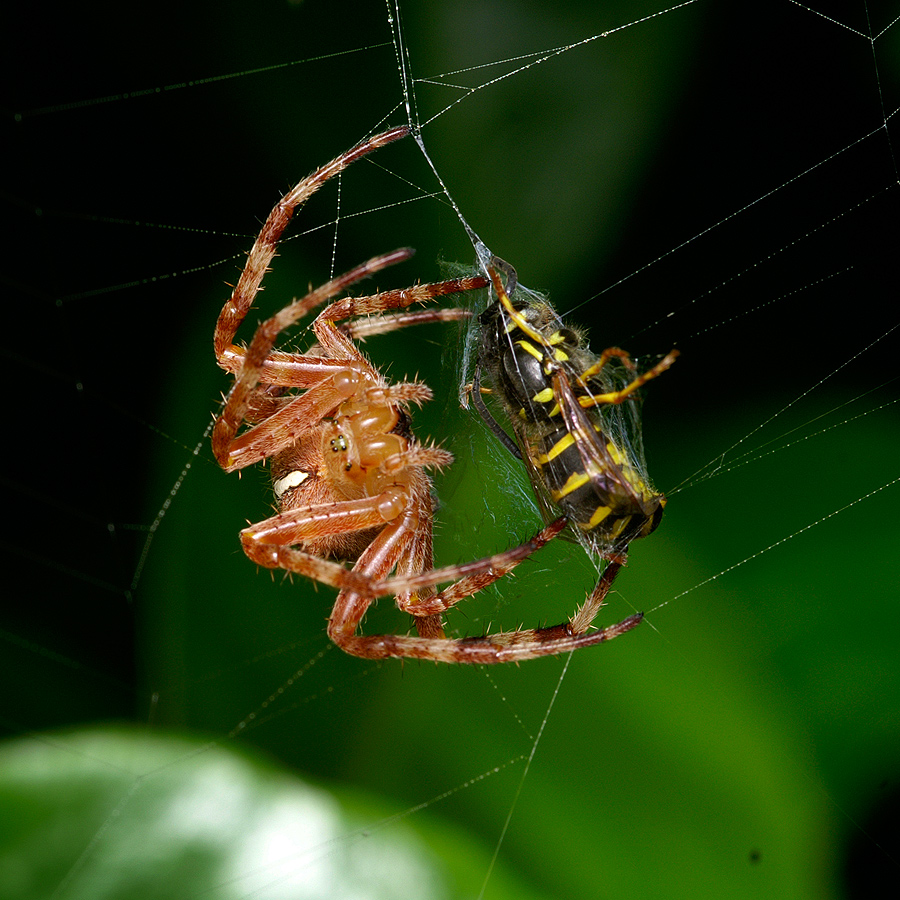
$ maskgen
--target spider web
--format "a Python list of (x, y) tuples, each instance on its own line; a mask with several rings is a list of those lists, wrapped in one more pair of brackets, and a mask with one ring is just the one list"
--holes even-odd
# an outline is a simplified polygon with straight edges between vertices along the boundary
[[(897, 140), (900, 34), (895, 4), (774, 2), (725, 8), (713, 3), (567, 4), (566, 9), (492, 3), (371, 5), (336, 22), (332, 8), (287, 3), (157, 5), (142, 11), (54, 5), (16, 39), (7, 124), (15, 157), (4, 195), (13, 226), (7, 273), (9, 412), (4, 475), (11, 524), (3, 543), (13, 584), (4, 607), (4, 726), (63, 769), (87, 758), (102, 774), (122, 768), (122, 759), (73, 730), (112, 720), (150, 724), (143, 742), (165, 748), (136, 758), (82, 829), (67, 829), (69, 853), (43, 884), (61, 898), (94, 895), (115, 848), (149, 839), (134, 823), (150, 816), (153, 786), (190, 781), (208, 834), (222, 809), (218, 789), (203, 790), (204, 762), (239, 749), (260, 750), (294, 772), (329, 784), (357, 816), (301, 835), (288, 822), (284, 844), (234, 856), (232, 868), (184, 896), (307, 896), (301, 885), (351, 855), (374, 872), (367, 845), (394, 840), (388, 876), (417, 871), (409, 848), (438, 859), (405, 895), (472, 896), (842, 896), (844, 874), (869, 854), (868, 870), (897, 881), (898, 852), (877, 824), (898, 803), (897, 525)], [(634, 548), (603, 623), (646, 609), (649, 624), (603, 649), (488, 671), (398, 663), (374, 666), (331, 650), (323, 634), (332, 592), (259, 574), (240, 552), (235, 532), (270, 509), (264, 474), (226, 478), (212, 462), (205, 431), (226, 379), (212, 364), (211, 327), (262, 218), (288, 184), (373, 131), (412, 118), (429, 158), (410, 139), (355, 166), (300, 213), (258, 301), (260, 318), (329, 274), (399, 245), (416, 246), (417, 257), (378, 286), (442, 278), (440, 259), (472, 266), (475, 254), (457, 210), (488, 246), (590, 332), (594, 349), (617, 344), (646, 359), (678, 346), (679, 363), (647, 389), (644, 420), (650, 473), (671, 499), (660, 531)], [(540, 524), (525, 478), (455, 400), (466, 336), (441, 327), (370, 340), (366, 350), (395, 377), (417, 373), (438, 392), (415, 428), (449, 445), (459, 460), (440, 482), (439, 560), (461, 561), (513, 544)], [(454, 634), (562, 620), (597, 577), (577, 547), (560, 544), (449, 618)], [(407, 623), (385, 601), (367, 618), (366, 631), (405, 629)]]

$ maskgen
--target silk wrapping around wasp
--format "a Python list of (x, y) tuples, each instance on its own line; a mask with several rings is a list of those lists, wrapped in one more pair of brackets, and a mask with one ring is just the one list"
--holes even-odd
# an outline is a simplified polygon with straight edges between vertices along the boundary
[(495, 258), (496, 266), (507, 273), (508, 294), (494, 268), (489, 268), (497, 297), (480, 317), (481, 335), (474, 391), (475, 406), (501, 441), (505, 436), (479, 396), (481, 373), (486, 373), (492, 391), (503, 405), (516, 439), (502, 441), (522, 458), (545, 513), (557, 509), (567, 516), (593, 549), (608, 557), (624, 553), (631, 540), (648, 535), (659, 525), (666, 499), (651, 486), (643, 458), (637, 388), (669, 367), (678, 353), (674, 351), (646, 373), (640, 374), (626, 352), (611, 347), (599, 355), (591, 351), (581, 330), (563, 325), (553, 308), (542, 298), (518, 286), (513, 268)]

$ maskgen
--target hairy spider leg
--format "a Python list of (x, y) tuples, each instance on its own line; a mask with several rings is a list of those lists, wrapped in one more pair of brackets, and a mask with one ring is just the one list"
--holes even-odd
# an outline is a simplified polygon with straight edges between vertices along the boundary
[(237, 330), (249, 310), (276, 251), (277, 244), (295, 211), (301, 206), (330, 179), (362, 157), (373, 151), (408, 135), (410, 130), (404, 125), (373, 136), (361, 142), (304, 178), (281, 198), (269, 214), (248, 255), (247, 261), (230, 299), (220, 312), (215, 331), (214, 345), (217, 358), (222, 366), (228, 345), (232, 343)]
[[(321, 518), (313, 526), (309, 520), (329, 513), (325, 510), (300, 509), (272, 518), (241, 532), (246, 554), (260, 565), (292, 571), (339, 588), (339, 594), (327, 627), (330, 638), (349, 654), (372, 659), (417, 658), (453, 663), (474, 664), (501, 663), (560, 653), (605, 642), (625, 633), (641, 622), (641, 612), (602, 630), (585, 633), (599, 610), (621, 564), (612, 562), (572, 622), (546, 628), (515, 631), (461, 639), (425, 636), (381, 635), (356, 635), (356, 630), (372, 602), (379, 596), (403, 596), (446, 581), (455, 583), (426, 599), (400, 605), (417, 618), (437, 616), (501, 578), (551, 540), (568, 524), (563, 517), (550, 524), (531, 540), (509, 550), (475, 561), (409, 575), (386, 576), (394, 569), (411, 534), (416, 532), (415, 511), (410, 508), (399, 520), (389, 523), (362, 555), (353, 570), (296, 549), (293, 545), (311, 534), (314, 527), (321, 527)], [(341, 523), (346, 526), (353, 515), (357, 526), (366, 521), (364, 504), (357, 506)], [(339, 527), (335, 516), (331, 526)]]
[[(374, 383), (378, 381), (377, 371), (363, 359), (346, 331), (336, 327), (335, 322), (362, 315), (371, 315), (370, 333), (381, 333), (445, 318), (440, 313), (455, 312), (455, 320), (469, 315), (466, 310), (424, 310), (388, 318), (376, 314), (444, 296), (477, 289), (487, 285), (484, 278), (472, 276), (355, 298), (345, 297), (325, 308), (312, 325), (328, 357), (322, 358), (275, 354), (271, 351), (280, 332), (346, 288), (388, 266), (409, 258), (413, 250), (402, 248), (368, 261), (320, 287), (282, 310), (260, 325), (248, 348), (230, 348), (233, 358), (242, 361), (224, 409), (216, 423), (213, 435), (213, 448), (216, 458), (226, 471), (234, 471), (272, 456), (337, 407), (348, 395), (338, 387), (339, 376), (349, 369)], [(235, 438), (253, 399), (253, 392), (265, 376), (265, 383), (286, 387), (308, 387), (306, 392), (283, 406), (265, 421)], [(413, 384), (393, 386), (400, 400), (408, 399), (419, 403), (432, 395), (421, 391), (404, 398), (401, 392)]]
[[(323, 285), (286, 307), (259, 326), (250, 344), (243, 353), (243, 363), (230, 390), (223, 410), (215, 424), (212, 439), (213, 452), (218, 462), (228, 471), (248, 465), (272, 454), (275, 450), (238, 461), (231, 459), (232, 444), (249, 408), (266, 361), (280, 332), (318, 306), (353, 284), (388, 266), (409, 258), (413, 254), (409, 248), (401, 249), (375, 257)], [(313, 359), (310, 364), (337, 373), (353, 368), (368, 376), (371, 369), (364, 361), (328, 360), (328, 366), (321, 366), (327, 361)], [(245, 446), (251, 441), (255, 428), (240, 437)], [(298, 401), (305, 400), (314, 389), (310, 388)], [(337, 406), (346, 396), (340, 396), (330, 408)], [(288, 436), (281, 446), (290, 442)], [(304, 364), (298, 360), (301, 370)], [(329, 387), (322, 387), (326, 393)]]

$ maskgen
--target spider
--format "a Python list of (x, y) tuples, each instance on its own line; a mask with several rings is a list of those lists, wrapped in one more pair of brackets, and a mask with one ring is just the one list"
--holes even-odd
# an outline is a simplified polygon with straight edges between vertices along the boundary
[[(570, 623), (574, 633), (584, 632), (596, 617), (620, 568), (626, 563), (629, 542), (654, 532), (661, 519), (666, 498), (651, 487), (643, 463), (638, 414), (637, 389), (670, 367), (679, 353), (674, 349), (656, 365), (640, 375), (627, 352), (612, 346), (598, 356), (589, 349), (583, 332), (564, 326), (551, 306), (543, 298), (519, 288), (516, 270), (494, 255), (487, 266), (496, 298), (480, 317), (481, 341), (472, 388), (473, 404), (490, 429), (514, 456), (523, 461), (546, 516), (555, 508), (562, 512), (588, 547), (608, 562), (597, 585)], [(512, 439), (490, 413), (482, 398), (481, 377), (483, 370), (505, 409), (517, 439)], [(506, 274), (506, 284), (499, 278), (498, 269)]]
[[(217, 364), (235, 377), (213, 429), (212, 446), (217, 461), (228, 473), (268, 460), (277, 507), (277, 514), (240, 532), (244, 553), (260, 566), (299, 574), (339, 589), (327, 626), (328, 636), (347, 653), (368, 658), (408, 657), (458, 663), (500, 663), (553, 654), (610, 640), (637, 624), (638, 616), (605, 630), (576, 635), (568, 624), (451, 640), (443, 634), (442, 613), (504, 576), (558, 534), (567, 524), (562, 517), (518, 547), (470, 563), (433, 568), (432, 530), (435, 505), (428, 471), (449, 466), (453, 456), (441, 447), (419, 443), (411, 432), (409, 409), (432, 398), (430, 388), (418, 381), (390, 384), (359, 349), (355, 340), (427, 322), (460, 320), (469, 316), (464, 309), (407, 310), (410, 305), (488, 286), (485, 277), (473, 276), (358, 297), (338, 296), (363, 279), (412, 256), (412, 249), (401, 249), (375, 257), (315, 289), (260, 324), (248, 346), (234, 343), (236, 331), (249, 311), (280, 238), (294, 212), (329, 179), (363, 156), (408, 134), (403, 126), (372, 136), (303, 179), (274, 206), (255, 241), (239, 280), (215, 324), (214, 345)], [(358, 635), (361, 620), (376, 597), (393, 595), (399, 608), (411, 614), (418, 635)], [(304, 353), (274, 350), (281, 332), (325, 303), (312, 325), (316, 342)]]

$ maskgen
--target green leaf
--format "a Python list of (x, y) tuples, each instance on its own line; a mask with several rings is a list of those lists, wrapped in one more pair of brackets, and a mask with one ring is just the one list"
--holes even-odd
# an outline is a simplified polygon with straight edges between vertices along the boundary
[[(355, 795), (337, 796), (259, 758), (214, 743), (137, 729), (108, 728), (22, 738), (0, 747), (0, 896), (22, 900), (56, 897), (67, 900), (144, 900), (179, 897), (352, 898), (379, 900), (416, 897), (425, 900), (476, 895), (489, 864), (490, 848), (478, 848), (462, 834), (418, 814), (414, 824), (426, 831), (422, 835), (385, 804)], [(535, 897), (499, 870), (492, 880), (492, 897)]]

